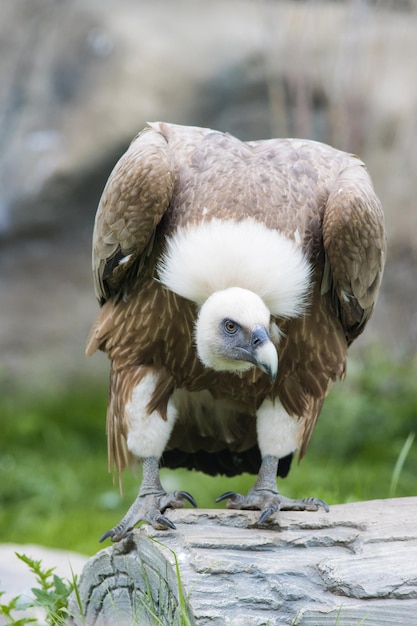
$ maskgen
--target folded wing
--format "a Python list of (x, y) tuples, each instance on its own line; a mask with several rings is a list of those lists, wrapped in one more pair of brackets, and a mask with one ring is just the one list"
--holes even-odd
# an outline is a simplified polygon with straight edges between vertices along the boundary
[(323, 226), (323, 240), (326, 257), (324, 276), (322, 284), (322, 294), (331, 291), (335, 308), (342, 324), (349, 344), (362, 332), (373, 310), (379, 290), (386, 256), (386, 241), (382, 208), (363, 164), (358, 159), (358, 164), (347, 168), (341, 173), (329, 195), (324, 215)]
[(174, 178), (169, 147), (164, 137), (148, 126), (132, 143), (127, 151), (119, 160), (109, 178), (102, 195), (96, 217), (93, 239), (93, 270), (96, 295), (101, 305), (110, 298), (118, 299), (126, 296), (130, 287), (142, 270), (147, 257), (151, 253), (155, 229), (162, 218), (170, 202), (174, 184)]

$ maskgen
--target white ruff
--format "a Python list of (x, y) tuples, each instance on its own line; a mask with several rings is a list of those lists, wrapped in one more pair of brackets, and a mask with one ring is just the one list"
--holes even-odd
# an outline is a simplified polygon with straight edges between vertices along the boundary
[(252, 219), (247, 219), (239, 222), (214, 219), (195, 226), (177, 229), (176, 233), (167, 241), (167, 250), (158, 266), (158, 275), (161, 282), (172, 291), (201, 305), (215, 292), (232, 287), (240, 287), (256, 293), (264, 302), (271, 313), (278, 316), (293, 317), (300, 315), (304, 311), (310, 283), (311, 269), (298, 244), (274, 230), (268, 229), (265, 225)]

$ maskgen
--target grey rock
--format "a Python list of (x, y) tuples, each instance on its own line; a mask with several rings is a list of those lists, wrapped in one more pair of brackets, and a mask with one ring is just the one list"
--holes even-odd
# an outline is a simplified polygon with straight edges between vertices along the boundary
[[(411, 626), (416, 623), (417, 605), (417, 497), (333, 505), (329, 513), (283, 512), (267, 525), (257, 526), (258, 513), (221, 510), (173, 511), (168, 514), (177, 526), (177, 531), (157, 531), (146, 525), (134, 530), (121, 542), (101, 551), (87, 563), (80, 580), (80, 590), (87, 626), (106, 626), (113, 624), (152, 623), (152, 612), (156, 613), (163, 624), (174, 624), (180, 612), (183, 592), (191, 624), (267, 626), (282, 625), (315, 626), (329, 625), (350, 626), (363, 620), (366, 626)], [(74, 626), (83, 624), (73, 597), (70, 604)]]

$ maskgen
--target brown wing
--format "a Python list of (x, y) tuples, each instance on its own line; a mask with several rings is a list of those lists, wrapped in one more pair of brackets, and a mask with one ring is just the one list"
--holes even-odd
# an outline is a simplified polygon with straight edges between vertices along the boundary
[(349, 344), (362, 332), (373, 310), (380, 287), (386, 254), (386, 241), (383, 212), (379, 201), (375, 194), (369, 177), (363, 164), (359, 161), (342, 171), (329, 195), (323, 222), (323, 240), (326, 257), (325, 275), (322, 285), (322, 293), (330, 290), (336, 310), (344, 329)]
[(110, 176), (103, 192), (97, 212), (93, 237), (93, 269), (96, 294), (101, 305), (110, 298), (117, 299), (124, 296), (132, 283), (140, 272), (152, 248), (155, 229), (168, 207), (174, 186), (174, 177), (171, 165), (171, 156), (167, 142), (163, 136), (148, 126), (131, 144), (127, 151), (118, 162)]
[(343, 161), (342, 170), (329, 189), (329, 194), (324, 209), (322, 229), (317, 225), (316, 240), (312, 248), (316, 250), (315, 267), (315, 282), (309, 311), (303, 318), (289, 322), (287, 337), (281, 360), (283, 372), (281, 384), (281, 399), (289, 412), (304, 416), (304, 426), (300, 454), (301, 458), (306, 450), (325, 396), (334, 380), (344, 377), (347, 348), (362, 331), (371, 315), (379, 291), (385, 259), (386, 241), (383, 212), (363, 163), (354, 156)]
[[(135, 284), (139, 275), (143, 275), (146, 261), (152, 250), (156, 228), (168, 208), (174, 187), (174, 175), (171, 160), (171, 155), (166, 139), (156, 130), (148, 126), (131, 144), (128, 150), (119, 160), (109, 178), (102, 195), (97, 212), (93, 237), (93, 270), (96, 294), (99, 302), (103, 305), (99, 316), (92, 328), (87, 343), (87, 354), (90, 355), (111, 336), (111, 343), (120, 343), (119, 352), (125, 348), (119, 336), (125, 334), (130, 338), (136, 317), (123, 300)], [(131, 368), (122, 376), (112, 366), (107, 424), (110, 467), (115, 465), (120, 473), (132, 458), (127, 449), (125, 437), (124, 406), (129, 398), (132, 390), (143, 374), (142, 368)]]

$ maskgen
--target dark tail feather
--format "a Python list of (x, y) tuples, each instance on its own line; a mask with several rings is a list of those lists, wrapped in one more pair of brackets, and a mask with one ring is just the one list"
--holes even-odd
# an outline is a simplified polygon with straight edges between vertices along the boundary
[[(167, 467), (173, 469), (182, 467), (190, 470), (194, 469), (212, 476), (221, 475), (225, 475), (230, 477), (244, 473), (257, 474), (261, 464), (261, 455), (257, 445), (244, 452), (238, 453), (225, 449), (216, 453), (211, 453), (201, 450), (191, 453), (187, 453), (177, 449), (164, 451), (161, 461), (161, 467)], [(279, 460), (277, 475), (284, 478), (288, 475), (291, 465), (293, 455), (291, 454)]]

